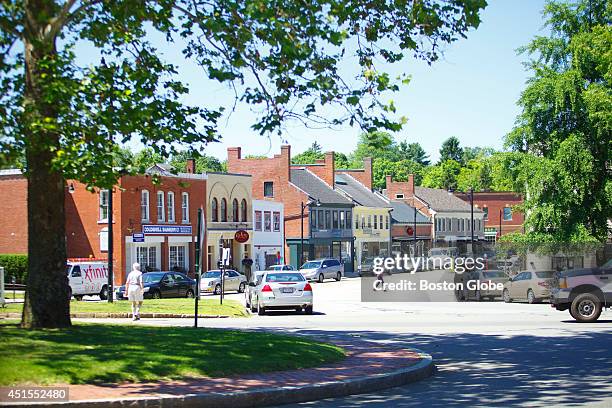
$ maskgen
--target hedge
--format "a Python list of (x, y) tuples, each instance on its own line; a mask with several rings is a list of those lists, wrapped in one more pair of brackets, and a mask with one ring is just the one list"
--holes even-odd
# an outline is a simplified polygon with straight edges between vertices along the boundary
[(0, 254), (0, 266), (4, 267), (5, 277), (5, 283), (11, 283), (11, 277), (15, 275), (16, 283), (26, 283), (28, 266), (28, 259), (27, 255), (19, 254)]

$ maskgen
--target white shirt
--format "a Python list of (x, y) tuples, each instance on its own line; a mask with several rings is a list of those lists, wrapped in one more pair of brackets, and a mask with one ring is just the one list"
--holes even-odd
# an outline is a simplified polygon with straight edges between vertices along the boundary
[(142, 282), (142, 273), (141, 271), (133, 270), (128, 275), (126, 279), (126, 287), (131, 285), (140, 286)]

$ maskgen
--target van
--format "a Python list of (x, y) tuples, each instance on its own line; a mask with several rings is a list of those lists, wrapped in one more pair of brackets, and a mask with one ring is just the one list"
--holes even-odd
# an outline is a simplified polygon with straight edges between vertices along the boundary
[(108, 265), (106, 260), (101, 260), (85, 258), (74, 258), (68, 259), (66, 271), (70, 288), (69, 297), (74, 296), (75, 299), (81, 301), (84, 295), (98, 295), (102, 301), (108, 299)]

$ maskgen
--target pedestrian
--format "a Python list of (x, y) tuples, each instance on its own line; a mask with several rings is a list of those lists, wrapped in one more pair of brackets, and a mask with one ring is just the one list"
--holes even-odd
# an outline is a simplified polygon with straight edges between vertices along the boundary
[(144, 288), (142, 275), (141, 268), (139, 263), (134, 263), (131, 271), (126, 278), (126, 282), (125, 286), (127, 290), (128, 299), (131, 303), (133, 319), (133, 321), (140, 320), (140, 309), (143, 302), (143, 298)]

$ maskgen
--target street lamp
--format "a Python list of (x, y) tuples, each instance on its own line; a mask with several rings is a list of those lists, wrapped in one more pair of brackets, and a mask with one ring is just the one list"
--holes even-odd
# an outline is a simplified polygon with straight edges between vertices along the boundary
[(301, 232), (300, 255), (300, 265), (299, 263), (298, 268), (302, 266), (303, 264), (303, 255), (304, 233), (304, 223), (303, 225), (304, 214), (305, 208), (306, 208), (312, 205), (319, 207), (321, 204), (320, 200), (309, 197), (309, 201), (305, 203), (302, 200), (301, 205), (301, 216), (300, 220), (301, 224)]
[(415, 205), (414, 210), (413, 231), (413, 256), (416, 256), (417, 238), (417, 212), (421, 210), (427, 208), (429, 211), (431, 208), (429, 204), (425, 204), (427, 205), (422, 206), (417, 209)]

